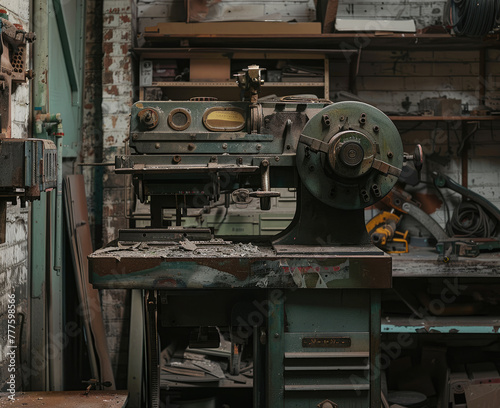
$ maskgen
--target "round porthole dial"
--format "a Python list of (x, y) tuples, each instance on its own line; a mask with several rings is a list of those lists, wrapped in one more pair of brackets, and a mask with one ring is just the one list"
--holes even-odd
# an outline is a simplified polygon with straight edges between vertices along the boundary
[(190, 125), (192, 120), (191, 113), (187, 109), (181, 108), (176, 108), (169, 113), (168, 119), (168, 123), (171, 128), (175, 130), (180, 131), (187, 129)]

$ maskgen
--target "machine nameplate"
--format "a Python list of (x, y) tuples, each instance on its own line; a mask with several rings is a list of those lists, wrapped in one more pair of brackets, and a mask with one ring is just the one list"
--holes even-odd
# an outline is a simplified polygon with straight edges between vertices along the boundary
[(351, 337), (304, 337), (302, 340), (302, 347), (305, 348), (347, 348), (351, 347)]

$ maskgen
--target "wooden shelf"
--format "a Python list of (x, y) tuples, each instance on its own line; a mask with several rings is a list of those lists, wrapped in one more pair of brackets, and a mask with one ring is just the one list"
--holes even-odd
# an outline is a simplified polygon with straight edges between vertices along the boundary
[[(154, 87), (195, 87), (193, 88), (202, 87), (225, 87), (238, 88), (236, 82), (192, 82), (180, 81), (178, 82), (153, 82), (151, 86)], [(295, 87), (324, 87), (326, 83), (322, 82), (275, 82), (273, 83), (264, 83), (262, 87), (288, 87), (286, 88)]]
[(432, 333), (455, 334), (498, 334), (498, 328), (500, 324), (500, 316), (491, 317), (479, 316), (436, 317), (428, 316), (423, 319), (418, 319), (414, 317), (387, 316), (382, 318), (381, 325), (381, 329), (382, 333)]
[(307, 49), (322, 48), (321, 53), (329, 50), (334, 52), (363, 49), (383, 50), (392, 49), (466, 50), (472, 50), (484, 48), (500, 48), (500, 36), (496, 34), (480, 39), (453, 36), (449, 34), (394, 33), (345, 33), (323, 34), (279, 35), (256, 34), (246, 35), (225, 35), (203, 34), (190, 35), (182, 34), (167, 34), (147, 33), (143, 37), (152, 44), (192, 47), (196, 46), (253, 47), (280, 47), (292, 49), (302, 48)]
[(477, 258), (463, 257), (459, 257), (458, 260), (445, 263), (438, 260), (438, 253), (431, 248), (424, 248), (411, 246), (409, 254), (392, 254), (393, 278), (397, 279), (414, 278), (489, 278), (496, 279), (500, 278), (500, 252), (489, 252), (481, 253)]
[[(329, 59), (325, 53), (319, 53), (315, 50), (297, 51), (269, 49), (265, 50), (259, 49), (223, 49), (217, 48), (201, 49), (167, 48), (152, 49), (148, 48), (140, 48), (134, 50), (141, 59), (141, 76), (140, 99), (145, 100), (146, 88), (156, 87), (169, 89), (169, 98), (173, 100), (185, 100), (194, 97), (212, 96), (222, 100), (239, 100), (239, 89), (235, 80), (229, 80), (231, 73), (241, 70), (241, 63), (249, 63), (257, 60), (260, 65), (270, 70), (279, 69), (277, 63), (284, 60), (291, 61), (297, 65), (303, 64), (308, 65), (311, 61), (315, 61), (314, 66), (321, 75), (311, 77), (309, 82), (307, 75), (295, 78), (299, 81), (269, 82), (264, 83), (262, 96), (267, 96), (275, 93), (279, 96), (289, 95), (286, 89), (291, 89), (296, 93), (313, 93), (322, 98), (329, 98)], [(154, 73), (149, 71), (151, 66), (150, 61), (160, 61), (164, 59), (184, 60), (183, 64), (189, 64), (192, 81), (153, 81)], [(209, 73), (212, 65), (217, 67), (217, 75), (213, 75), (214, 81), (204, 80)], [(142, 68), (146, 61), (148, 68), (145, 75), (152, 75), (146, 80), (142, 81), (143, 76)], [(199, 67), (207, 65), (207, 70)], [(195, 67), (198, 75), (194, 75)], [(290, 79), (290, 77), (283, 77), (283, 79)]]
[(393, 121), (493, 121), (500, 120), (500, 116), (446, 116), (448, 117), (442, 116), (418, 116), (414, 115), (406, 116), (390, 115), (389, 118)]

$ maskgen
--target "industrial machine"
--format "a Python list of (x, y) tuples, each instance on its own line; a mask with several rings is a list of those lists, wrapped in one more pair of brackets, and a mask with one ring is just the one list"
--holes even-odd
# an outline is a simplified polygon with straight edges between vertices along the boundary
[[(372, 245), (365, 228), (364, 209), (384, 197), (398, 180), (405, 157), (399, 133), (389, 118), (375, 107), (359, 102), (335, 103), (303, 97), (258, 101), (258, 92), (262, 83), (260, 67), (252, 66), (238, 76), (238, 82), (248, 100), (236, 102), (203, 101), (137, 102), (132, 107), (129, 144), (130, 154), (116, 157), (115, 172), (131, 174), (137, 199), (151, 206), (151, 227), (119, 231), (118, 239), (89, 257), (92, 284), (98, 288), (143, 289), (147, 359), (134, 342), (135, 357), (146, 366), (147, 406), (189, 406), (181, 401), (199, 399), (207, 403), (202, 406), (265, 407), (379, 408), (381, 403), (379, 351), (380, 339), (380, 290), (391, 287), (391, 257)], [(260, 199), (260, 210), (267, 211), (278, 187), (297, 188), (296, 216), (285, 230), (273, 238), (214, 236), (211, 229), (182, 227), (182, 220), (190, 211), (219, 203), (229, 207), (250, 196)], [(208, 354), (227, 355), (217, 347), (224, 342), (229, 343), (224, 374), (192, 374), (173, 364), (180, 344), (184, 351), (204, 350)], [(129, 385), (132, 406), (140, 404), (135, 383)], [(253, 374), (241, 380), (250, 367)], [(176, 217), (166, 217), (171, 210)], [(141, 376), (139, 368), (132, 375)]]
[[(0, 245), (6, 241), (6, 224), (7, 202), (16, 204), (19, 197), (22, 206), (24, 207), (27, 201), (39, 199), (42, 192), (51, 190), (57, 186), (57, 149), (55, 143), (49, 140), (30, 138), (15, 139), (11, 137), (11, 102), (12, 90), (19, 84), (24, 83), (33, 77), (33, 73), (27, 67), (27, 46), (33, 42), (36, 37), (34, 33), (25, 31), (21, 25), (10, 22), (7, 15), (0, 10), (0, 165), (2, 169), (0, 173)], [(48, 118), (43, 118), (45, 125), (49, 122)]]

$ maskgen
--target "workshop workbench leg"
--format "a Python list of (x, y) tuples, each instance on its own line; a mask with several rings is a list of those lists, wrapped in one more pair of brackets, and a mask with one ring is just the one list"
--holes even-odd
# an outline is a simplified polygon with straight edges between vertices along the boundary
[(129, 393), (127, 408), (142, 408), (142, 398), (141, 394), (143, 380), (142, 375), (143, 371), (144, 343), (144, 309), (143, 294), (142, 290), (136, 289), (131, 291), (131, 305), (130, 328), (129, 345), (128, 368), (128, 375), (127, 386)]
[(371, 290), (370, 293), (371, 308), (370, 319), (370, 368), (371, 366), (370, 374), (371, 378), (370, 379), (371, 386), (370, 387), (370, 407), (381, 407), (381, 381), (380, 358), (381, 334), (381, 293), (377, 290)]
[[(282, 296), (278, 299), (269, 299), (272, 304), (268, 325), (268, 347), (267, 366), (268, 382), (266, 400), (267, 398), (267, 407), (279, 408), (284, 406), (284, 386), (283, 369), (284, 347), (284, 300)], [(256, 406), (257, 401), (254, 401), (254, 408), (262, 408)]]

